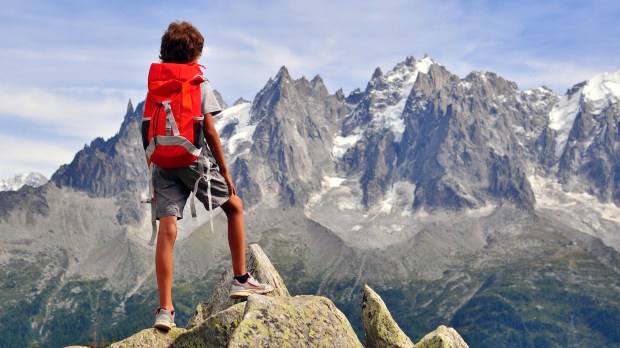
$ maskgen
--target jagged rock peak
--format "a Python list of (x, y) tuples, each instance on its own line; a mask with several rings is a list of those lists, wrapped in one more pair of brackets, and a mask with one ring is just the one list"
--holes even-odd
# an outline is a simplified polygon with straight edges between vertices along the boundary
[(458, 333), (457, 331), (452, 328), (449, 328), (441, 324), (436, 330), (430, 333), (425, 336), (417, 343), (415, 345), (416, 348), (469, 348), (468, 345)]
[(237, 99), (233, 104), (233, 106), (236, 106), (242, 104), (249, 103), (251, 102), (247, 100), (241, 97)]
[(134, 107), (131, 98), (130, 98), (128, 102), (126, 115), (130, 115), (134, 113)]
[(311, 81), (310, 83), (313, 88), (315, 88), (318, 86), (320, 86), (324, 85), (324, 82), (322, 78), (318, 73)]
[(345, 100), (345, 97), (344, 92), (342, 88), (339, 88), (335, 93), (336, 98), (340, 101), (341, 101)]
[(225, 101), (222, 96), (217, 90), (213, 90), (213, 92), (221, 108), (224, 109), (228, 108), (229, 106)]
[[(269, 284), (274, 287), (274, 291), (265, 296), (290, 296), (290, 295), (281, 277), (273, 265), (258, 244), (252, 244), (248, 246), (246, 253), (246, 267), (248, 272), (261, 282)], [(215, 287), (209, 299), (206, 303), (200, 304), (195, 316), (190, 322), (190, 326), (199, 324), (200, 320), (195, 318), (206, 318), (235, 304), (236, 301), (229, 299), (228, 296), (230, 289), (230, 280), (233, 276), (231, 268), (228, 268), (222, 275), (219, 282)]]
[(373, 81), (374, 79), (378, 79), (382, 77), (383, 77), (383, 73), (381, 68), (379, 67), (377, 67), (373, 73), (372, 77)]
[[(407, 56), (405, 60), (405, 64), (411, 67), (415, 67), (416, 59), (412, 56)], [(425, 57), (426, 59), (426, 56)]]
[(364, 285), (362, 316), (363, 325), (365, 336), (365, 343), (367, 348), (382, 347), (414, 347), (412, 342), (400, 328), (394, 320), (380, 296), (372, 289), (368, 285)]
[(505, 94), (517, 92), (520, 92), (518, 86), (515, 82), (507, 80), (500, 76), (492, 72), (484, 71), (474, 71), (467, 75), (463, 81), (467, 82), (479, 87), (488, 88), (498, 94)]
[(351, 92), (346, 98), (345, 100), (347, 104), (353, 105), (357, 104), (362, 100), (364, 96), (364, 92), (362, 91), (358, 88), (357, 88)]
[(282, 78), (283, 79), (291, 79), (290, 73), (286, 67), (287, 66), (282, 66), (279, 70), (276, 76), (276, 79)]

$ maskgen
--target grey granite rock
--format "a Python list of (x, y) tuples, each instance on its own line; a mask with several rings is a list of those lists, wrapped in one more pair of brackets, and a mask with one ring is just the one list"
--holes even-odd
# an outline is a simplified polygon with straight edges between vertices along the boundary
[(398, 347), (408, 347), (413, 348), (413, 343), (400, 328), (391, 315), (385, 304), (379, 295), (366, 284), (364, 288), (362, 315), (362, 320), (364, 329), (365, 337), (364, 341), (367, 348)]

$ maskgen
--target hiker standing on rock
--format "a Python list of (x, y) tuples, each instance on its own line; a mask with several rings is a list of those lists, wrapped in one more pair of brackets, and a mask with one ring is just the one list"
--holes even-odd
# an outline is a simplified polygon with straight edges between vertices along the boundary
[(142, 138), (149, 167), (152, 172), (151, 183), (153, 219), (160, 220), (158, 231), (154, 220), (151, 245), (157, 240), (155, 262), (159, 299), (154, 327), (165, 330), (174, 328), (174, 307), (172, 301), (173, 249), (177, 234), (177, 220), (183, 218), (183, 210), (189, 196), (193, 194), (191, 201), (192, 215), (195, 216), (194, 198), (198, 198), (209, 212), (220, 206), (228, 218), (228, 237), (234, 276), (231, 280), (230, 298), (243, 298), (252, 293), (264, 293), (274, 290), (270, 285), (260, 283), (245, 271), (245, 231), (242, 201), (237, 194), (225, 161), (224, 154), (219, 137), (214, 126), (213, 117), (220, 113), (221, 109), (208, 80), (202, 76), (201, 64), (196, 63), (203, 50), (204, 39), (200, 32), (190, 23), (177, 21), (170, 24), (162, 37), (160, 55), (161, 63), (153, 63), (150, 68), (148, 80), (148, 89), (142, 126)]

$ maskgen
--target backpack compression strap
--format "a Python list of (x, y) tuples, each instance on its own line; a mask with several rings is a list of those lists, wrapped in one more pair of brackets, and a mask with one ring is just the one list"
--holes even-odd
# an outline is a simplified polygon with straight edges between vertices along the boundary
[(152, 162), (149, 168), (149, 196), (147, 200), (151, 205), (151, 218), (152, 232), (151, 239), (148, 244), (150, 246), (154, 245), (157, 235), (156, 207), (155, 200), (153, 197), (154, 192), (153, 179), (153, 171), (154, 165)]

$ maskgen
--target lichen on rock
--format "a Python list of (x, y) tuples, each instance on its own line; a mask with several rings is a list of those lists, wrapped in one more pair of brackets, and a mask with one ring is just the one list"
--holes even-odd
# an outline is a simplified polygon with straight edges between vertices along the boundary
[(207, 318), (200, 323), (178, 337), (175, 341), (173, 347), (222, 347), (226, 346), (232, 334), (242, 320), (246, 304), (243, 302), (234, 305)]
[(245, 315), (232, 337), (227, 347), (363, 347), (343, 313), (328, 298), (317, 296), (303, 296), (271, 298), (259, 295), (250, 295), (246, 307)]
[(186, 332), (186, 329), (180, 328), (174, 328), (170, 331), (166, 332), (153, 328), (142, 330), (142, 331), (121, 341), (112, 344), (109, 348), (141, 348), (146, 347), (157, 348), (170, 347), (177, 338), (182, 334)]
[(415, 346), (417, 348), (470, 348), (467, 344), (463, 339), (458, 333), (457, 331), (452, 328), (449, 328), (441, 324), (436, 330), (428, 334), (421, 339)]
[[(269, 284), (274, 287), (274, 291), (264, 295), (273, 297), (278, 296), (290, 296), (290, 295), (281, 277), (273, 265), (258, 244), (250, 244), (246, 251), (246, 265), (247, 271), (253, 275), (256, 279), (263, 283)], [(241, 301), (229, 299), (230, 286), (230, 282), (233, 277), (232, 268), (229, 267), (222, 275), (218, 283), (215, 287), (210, 297), (206, 303), (202, 303), (198, 306), (196, 314), (190, 321), (191, 327), (200, 323), (201, 318), (206, 318), (220, 311), (230, 307)]]
[(365, 346), (371, 348), (378, 347), (414, 347), (412, 342), (400, 328), (391, 315), (385, 304), (379, 295), (366, 284), (364, 288), (362, 314), (362, 318), (365, 335)]

